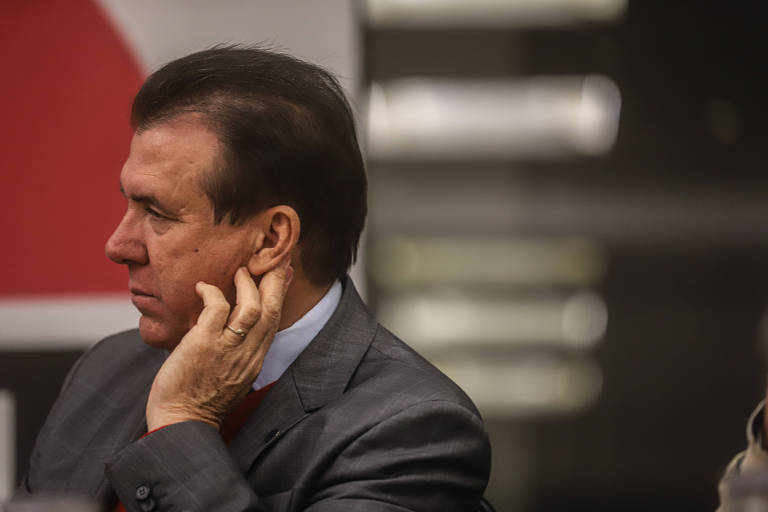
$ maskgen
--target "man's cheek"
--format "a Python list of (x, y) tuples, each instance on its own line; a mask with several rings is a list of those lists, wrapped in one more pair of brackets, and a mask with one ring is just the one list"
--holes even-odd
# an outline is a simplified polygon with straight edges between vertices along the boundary
[(196, 300), (192, 303), (187, 305), (185, 309), (186, 323), (189, 330), (196, 324), (201, 312), (202, 312), (203, 306), (202, 300), (194, 294)]
[(234, 283), (234, 275), (232, 275), (219, 287), (224, 295), (229, 304), (233, 306), (233, 308), (236, 303), (236, 289)]
[(234, 283), (234, 272), (223, 274), (217, 272), (212, 275), (208, 274), (208, 275), (201, 274), (195, 277), (195, 278), (191, 285), (191, 293), (202, 306), (202, 299), (199, 298), (195, 290), (195, 286), (197, 282), (202, 281), (208, 284), (215, 286), (221, 291), (225, 298), (233, 308), (236, 303), (236, 289)]

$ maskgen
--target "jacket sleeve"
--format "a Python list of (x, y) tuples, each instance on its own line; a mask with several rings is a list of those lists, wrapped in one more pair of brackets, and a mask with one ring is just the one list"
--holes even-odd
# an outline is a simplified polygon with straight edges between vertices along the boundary
[[(426, 401), (411, 406), (385, 419), (359, 435), (331, 458), (318, 476), (312, 489), (294, 489), (290, 509), (316, 512), (337, 511), (398, 512), (412, 510), (475, 511), (486, 485), (490, 466), (490, 446), (480, 418), (476, 414), (457, 404), (445, 401)], [(200, 422), (185, 422), (169, 426), (131, 444), (121, 451), (107, 467), (107, 476), (127, 511), (142, 510), (137, 491), (145, 486), (143, 494), (155, 510), (210, 510), (234, 512), (272, 510), (255, 493), (246, 478), (238, 469), (215, 429)]]
[(189, 421), (167, 426), (126, 446), (106, 467), (107, 478), (127, 511), (165, 510), (184, 511), (260, 512), (266, 509), (237, 467), (217, 430), (205, 423)]

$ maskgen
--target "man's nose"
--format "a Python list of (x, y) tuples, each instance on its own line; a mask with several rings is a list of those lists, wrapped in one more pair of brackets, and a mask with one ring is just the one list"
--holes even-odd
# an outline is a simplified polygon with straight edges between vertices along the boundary
[(133, 219), (130, 210), (124, 216), (114, 231), (105, 244), (105, 252), (107, 257), (116, 263), (121, 264), (146, 264), (148, 261), (147, 250), (142, 235), (142, 230), (140, 225), (138, 219)]

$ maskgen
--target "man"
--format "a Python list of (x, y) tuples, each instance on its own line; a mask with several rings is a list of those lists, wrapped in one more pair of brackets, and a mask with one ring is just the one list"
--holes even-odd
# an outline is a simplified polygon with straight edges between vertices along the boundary
[(80, 493), (128, 510), (315, 510), (476, 510), (489, 472), (489, 445), (479, 414), (461, 390), (371, 318), (346, 274), (355, 254), (366, 211), (366, 181), (351, 111), (337, 82), (324, 70), (291, 57), (259, 49), (229, 47), (203, 51), (169, 63), (149, 77), (135, 98), (131, 115), (135, 134), (119, 180), (128, 211), (105, 246), (108, 257), (127, 267), (132, 301), (141, 313), (140, 328), (107, 338), (88, 351), (71, 371), (37, 441), (19, 496), (51, 492)]

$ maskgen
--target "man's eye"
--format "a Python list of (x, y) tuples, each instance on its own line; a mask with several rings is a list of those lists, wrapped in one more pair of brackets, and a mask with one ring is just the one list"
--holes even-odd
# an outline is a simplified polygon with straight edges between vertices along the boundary
[(151, 216), (158, 219), (162, 219), (166, 220), (169, 218), (150, 207), (149, 206), (145, 208), (145, 211)]

